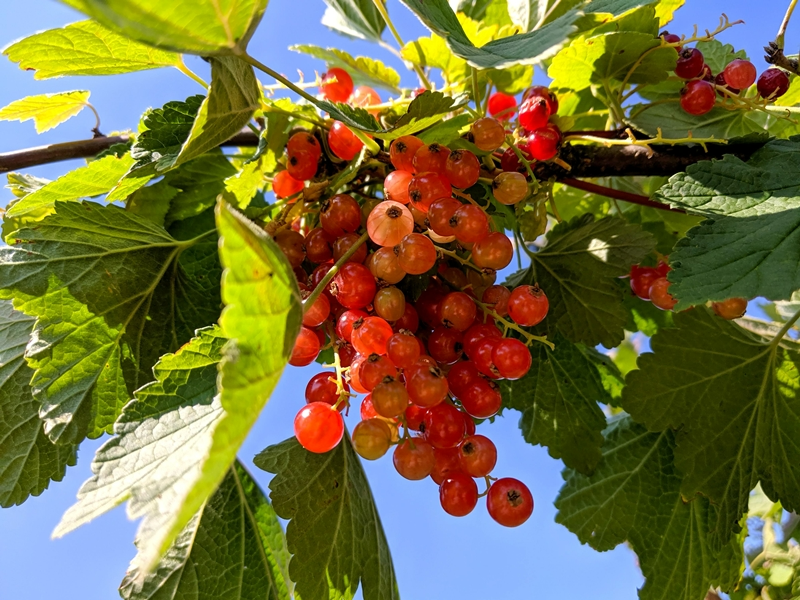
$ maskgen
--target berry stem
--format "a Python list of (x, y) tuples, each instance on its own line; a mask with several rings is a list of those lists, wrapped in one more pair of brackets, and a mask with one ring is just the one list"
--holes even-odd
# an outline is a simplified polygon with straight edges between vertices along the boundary
[(369, 238), (368, 232), (364, 232), (358, 239), (341, 257), (326, 274), (308, 297), (304, 300), (304, 313), (308, 311), (325, 288), (337, 274), (340, 268), (344, 265)]
[(466, 267), (481, 273), (482, 269), (473, 264), (469, 261), (459, 256), (456, 252), (439, 247), (437, 247), (437, 251), (441, 254), (449, 257), (455, 260)]
[(619, 145), (623, 146), (632, 145), (645, 147), (652, 156), (653, 151), (650, 146), (655, 145), (676, 145), (690, 143), (700, 144), (707, 153), (706, 143), (728, 144), (728, 141), (724, 139), (718, 139), (712, 136), (707, 138), (695, 138), (690, 135), (685, 138), (664, 138), (660, 127), (656, 137), (647, 139), (637, 139), (630, 128), (626, 128), (627, 135), (627, 139), (609, 139), (592, 135), (572, 134), (565, 136), (565, 141), (575, 139), (599, 143), (607, 146)]
[(649, 199), (648, 197), (619, 190), (577, 179), (571, 178), (563, 178), (558, 181), (565, 185), (618, 200), (658, 209), (681, 213), (685, 213), (685, 211)]
[(775, 39), (775, 43), (779, 50), (783, 50), (785, 46), (785, 33), (794, 10), (797, 4), (798, 0), (791, 0), (780, 26)]
[[(373, 3), (385, 22), (396, 41), (401, 48), (405, 45), (402, 39), (394, 25), (383, 1), (381, 0), (373, 0)], [(413, 69), (418, 76), (421, 84), (427, 89), (431, 89), (431, 84), (421, 67), (418, 65), (414, 64)]]
[(773, 339), (769, 345), (774, 349), (781, 342), (786, 335), (793, 327), (800, 317), (800, 310), (798, 310), (783, 326), (778, 332)]

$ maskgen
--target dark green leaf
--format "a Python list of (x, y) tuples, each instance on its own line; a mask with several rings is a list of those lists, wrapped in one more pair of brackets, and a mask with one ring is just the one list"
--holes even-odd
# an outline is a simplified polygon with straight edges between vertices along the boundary
[(439, 123), (419, 133), (417, 137), (423, 140), (426, 144), (437, 143), (445, 145), (454, 140), (460, 137), (460, 132), (465, 129), (468, 129), (472, 120), (471, 116), (467, 114), (462, 114), (446, 120), (443, 120)]
[(705, 64), (709, 66), (715, 75), (722, 72), (729, 63), (736, 59), (747, 59), (747, 53), (743, 50), (735, 51), (732, 45), (728, 44), (723, 44), (717, 40), (711, 40), (709, 41), (700, 41), (695, 45), (696, 49), (702, 52)]
[(680, 490), (685, 498), (693, 498), (698, 492), (708, 497), (718, 511), (707, 526), (716, 544), (724, 544), (739, 527), (739, 520), (747, 510), (749, 492), (760, 482), (769, 498), (781, 501), (787, 510), (800, 510), (800, 453), (796, 433), (800, 423), (800, 382), (798, 345), (787, 339), (780, 343), (745, 330), (737, 324), (716, 317), (710, 310), (699, 307), (674, 316), (675, 327), (660, 330), (651, 340), (652, 353), (643, 354), (638, 361), (639, 369), (630, 373), (623, 396), (623, 408), (652, 431), (680, 430), (677, 437), (676, 465), (684, 475)]
[(396, 600), (399, 596), (390, 552), (367, 480), (359, 460), (347, 437), (332, 452), (316, 454), (304, 450), (293, 437), (278, 445), (270, 446), (255, 457), (254, 462), (258, 467), (275, 475), (270, 484), (270, 498), (277, 516), (289, 520), (286, 536), (289, 550), (293, 555), (289, 565), (290, 576), (297, 584), (298, 595), (302, 598), (335, 598), (345, 600), (352, 599), (361, 581), (364, 600)]
[(628, 278), (618, 281), (623, 294), (623, 303), (628, 313), (628, 321), (625, 326), (626, 331), (635, 332), (639, 331), (651, 338), (659, 329), (672, 326), (674, 313), (670, 311), (663, 311), (654, 306), (651, 302), (642, 300), (631, 291)]
[(51, 480), (60, 482), (66, 471), (66, 467), (76, 465), (78, 446), (69, 444), (55, 445), (48, 438), (44, 431), (44, 425), (39, 416), (39, 404), (33, 397), (29, 383), (34, 372), (26, 364), (24, 354), (34, 323), (34, 319), (14, 310), (10, 301), (0, 301), (0, 506), (5, 507), (21, 504), (31, 495), (38, 496), (47, 488)]
[(773, 141), (757, 152), (746, 163), (730, 154), (717, 161), (705, 161), (689, 167), (686, 173), (677, 174), (658, 192), (657, 199), (708, 218), (703, 224), (689, 231), (687, 237), (680, 241), (670, 259), (675, 268), (668, 278), (675, 283), (670, 289), (679, 300), (678, 309), (715, 300), (737, 297), (751, 298), (761, 296), (774, 300), (788, 299), (794, 290), (800, 288), (800, 272), (796, 267), (800, 259), (800, 176), (796, 167), (800, 158), (800, 138)]
[(166, 221), (169, 223), (196, 215), (215, 205), (218, 196), (225, 188), (225, 180), (235, 174), (236, 170), (227, 158), (219, 152), (211, 152), (203, 155), (167, 173), (163, 180), (172, 187), (178, 190), (178, 194), (172, 199)]
[(504, 405), (522, 411), (520, 427), (527, 442), (546, 446), (552, 458), (562, 459), (567, 466), (583, 473), (592, 473), (601, 458), (602, 433), (607, 421), (597, 402), (608, 403), (612, 400), (604, 389), (598, 372), (577, 347), (558, 335), (552, 338), (556, 348), (552, 352), (544, 343), (532, 348), (533, 364), (528, 374), (518, 381), (502, 382)]
[(145, 129), (137, 136), (136, 142), (131, 150), (131, 155), (137, 162), (134, 169), (142, 169), (150, 165), (152, 173), (171, 168), (175, 163), (183, 145), (189, 137), (196, 117), (205, 99), (202, 95), (188, 97), (185, 101), (170, 101), (161, 108), (148, 110), (143, 116), (142, 123)]
[(322, 24), (344, 35), (380, 43), (382, 33), (385, 28), (384, 20), (375, 6), (372, 0), (324, 0), (328, 6), (322, 18)]
[[(745, 141), (766, 141), (769, 136), (759, 111), (729, 110), (718, 107), (701, 116), (691, 115), (681, 108), (677, 98), (673, 97), (674, 102), (648, 105), (636, 105), (631, 108), (631, 117), (627, 122), (636, 129), (655, 137), (660, 129), (664, 138), (680, 139), (690, 137), (707, 139), (712, 138), (736, 142), (738, 138), (748, 137)], [(777, 120), (773, 117), (768, 117), (769, 125), (773, 125)], [(657, 99), (660, 97), (657, 93), (653, 98)]]
[(602, 462), (593, 476), (587, 477), (569, 469), (564, 472), (565, 483), (555, 503), (559, 511), (555, 519), (576, 534), (582, 542), (602, 551), (610, 549), (627, 540), (637, 554), (646, 582), (638, 595), (642, 600), (669, 599), (675, 600), (697, 600), (704, 597), (709, 588), (719, 586), (729, 592), (738, 581), (743, 559), (741, 542), (735, 539), (718, 550), (713, 549), (707, 533), (715, 510), (702, 496), (685, 503), (680, 493), (681, 478), (673, 464), (674, 440), (671, 432), (651, 433), (626, 416), (609, 425), (606, 431)]

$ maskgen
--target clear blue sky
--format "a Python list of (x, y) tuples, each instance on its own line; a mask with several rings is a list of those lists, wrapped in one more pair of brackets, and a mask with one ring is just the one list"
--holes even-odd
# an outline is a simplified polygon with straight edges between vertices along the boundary
[[(438, 505), (438, 490), (431, 481), (409, 482), (396, 475), (389, 457), (366, 466), (394, 558), (402, 597), (406, 600), (466, 598), (592, 598), (598, 600), (634, 600), (642, 581), (634, 554), (624, 546), (603, 554), (581, 545), (573, 534), (554, 522), (553, 501), (561, 485), (561, 463), (548, 457), (546, 450), (523, 443), (517, 426), (518, 414), (509, 410), (505, 417), (478, 429), (496, 440), (499, 452), (497, 475), (517, 477), (527, 482), (536, 500), (534, 515), (524, 526), (511, 530), (495, 525), (482, 506), (463, 519), (448, 517)], [(65, 510), (72, 504), (80, 484), (90, 475), (90, 461), (100, 440), (83, 445), (78, 466), (70, 469), (64, 481), (18, 508), (0, 510), (0, 600), (36, 600), (55, 597), (70, 600), (105, 600), (117, 597), (116, 589), (135, 550), (133, 545), (136, 523), (128, 521), (121, 507), (60, 540), (51, 541), (50, 534)], [(91, 100), (101, 115), (103, 133), (135, 127), (144, 109), (201, 92), (200, 87), (173, 69), (109, 77), (58, 79), (38, 82), (4, 58), (0, 58), (0, 106), (27, 95), (81, 89), (92, 90)], [(378, 56), (402, 72), (404, 84), (415, 87), (413, 76), (387, 51), (367, 43), (350, 41), (330, 32), (319, 23), (324, 7), (322, 0), (271, 0), (266, 16), (251, 45), (251, 52), (266, 64), (292, 77), (298, 68), (310, 76), (322, 63), (286, 50), (290, 44), (307, 43), (340, 47), (354, 53)], [(721, 39), (747, 51), (762, 70), (761, 47), (774, 36), (787, 2), (783, 0), (689, 0), (669, 29), (677, 33), (691, 33), (693, 23), (713, 30), (723, 10), (732, 19), (743, 19), (747, 22), (722, 35)], [(240, 454), (265, 490), (269, 476), (251, 466), (253, 454), (292, 435), (291, 422), (303, 399), (303, 389), (314, 370), (289, 368)], [(4, 1), (0, 3), (0, 46), (39, 30), (59, 27), (82, 18), (53, 0)], [(32, 123), (0, 123), (0, 152), (88, 137), (94, 119), (86, 112), (58, 128), (37, 137)], [(389, 0), (389, 9), (402, 35), (408, 40), (425, 33), (421, 24), (396, 0)], [(31, 168), (30, 173), (53, 179), (79, 163)], [(800, 46), (800, 29), (795, 22), (789, 31), (789, 48)], [(205, 75), (204, 62), (190, 58), (190, 65)], [(0, 188), (0, 206), (5, 206), (12, 194)]]

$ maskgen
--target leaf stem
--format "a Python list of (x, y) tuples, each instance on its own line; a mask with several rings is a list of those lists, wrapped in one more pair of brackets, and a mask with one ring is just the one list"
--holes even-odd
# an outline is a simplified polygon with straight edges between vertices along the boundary
[(281, 83), (288, 88), (300, 96), (316, 105), (318, 101), (315, 97), (311, 95), (296, 85), (287, 78), (262, 63), (244, 51), (239, 50), (237, 55), (254, 67), (260, 70)]
[(357, 251), (367, 240), (369, 236), (365, 231), (359, 238), (340, 258), (327, 273), (311, 293), (304, 301), (304, 313), (308, 311), (325, 288), (332, 280), (341, 268)]
[[(404, 47), (404, 43), (393, 23), (383, 1), (381, 0), (373, 0), (373, 3), (381, 15), (390, 31), (401, 49)], [(417, 74), (422, 85), (427, 89), (431, 89), (431, 84), (421, 67), (419, 65), (413, 64), (413, 69)]]
[(478, 267), (469, 261), (459, 256), (456, 252), (439, 247), (437, 247), (437, 251), (443, 255), (451, 258), (455, 260), (466, 267), (481, 273), (484, 271), (479, 267)]
[(188, 67), (185, 63), (182, 56), (179, 63), (176, 67), (179, 71), (200, 85), (205, 89), (208, 90), (209, 84), (207, 83), (190, 69)]
[(776, 347), (783, 339), (786, 335), (793, 327), (800, 317), (800, 310), (798, 310), (783, 326), (778, 332), (773, 339), (770, 344), (771, 347)]
[(471, 67), (471, 81), (473, 90), (473, 94), (476, 107), (476, 109), (481, 110), (481, 98), (479, 86), (478, 76), (478, 72), (476, 68)]
[(785, 33), (794, 10), (797, 4), (798, 0), (791, 0), (780, 26), (774, 42), (780, 50), (783, 50), (785, 45)]

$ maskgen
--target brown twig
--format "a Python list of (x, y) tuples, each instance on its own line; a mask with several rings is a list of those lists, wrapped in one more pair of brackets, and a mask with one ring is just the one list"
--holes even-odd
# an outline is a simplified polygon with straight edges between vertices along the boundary
[(651, 207), (657, 209), (681, 213), (685, 213), (685, 211), (671, 207), (665, 204), (650, 200), (648, 197), (623, 191), (592, 183), (572, 178), (563, 178), (558, 181), (565, 185), (600, 195), (635, 204)]
[(765, 58), (766, 63), (782, 68), (795, 74), (800, 75), (800, 62), (796, 59), (791, 59), (785, 56), (782, 48), (779, 48), (775, 42), (769, 42), (768, 46), (763, 47), (766, 53)]

